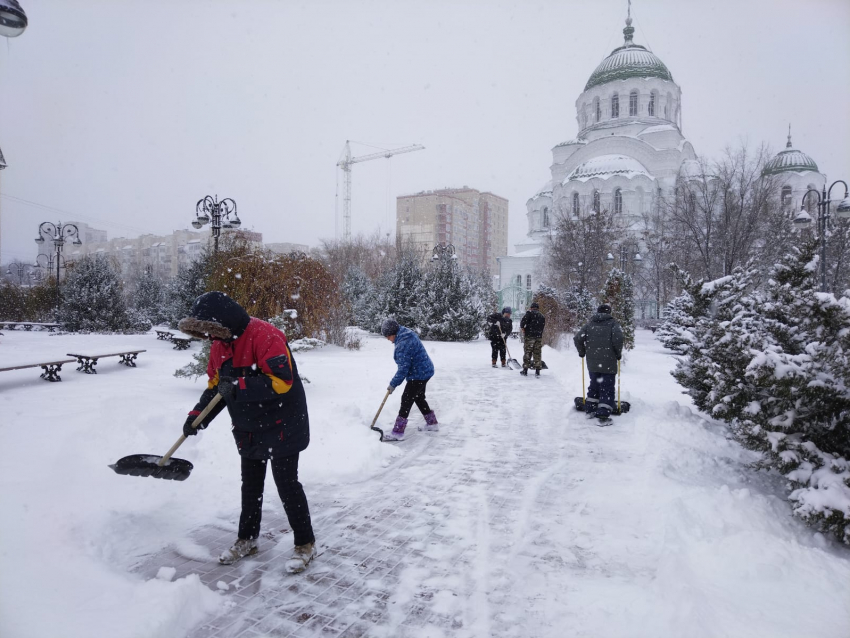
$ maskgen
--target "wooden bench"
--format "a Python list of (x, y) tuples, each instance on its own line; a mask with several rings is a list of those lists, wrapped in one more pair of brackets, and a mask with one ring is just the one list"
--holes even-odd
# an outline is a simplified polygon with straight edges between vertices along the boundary
[(53, 332), (62, 326), (58, 323), (45, 323), (25, 321), (20, 322), (0, 322), (0, 327), (4, 326), (11, 330), (15, 330), (18, 326), (22, 326), (25, 331), (30, 331), (35, 327), (44, 328), (51, 332)]
[(189, 338), (171, 337), (171, 340), (174, 344), (174, 349), (181, 350), (189, 349), (191, 342), (195, 339)]
[(97, 374), (95, 367), (99, 359), (116, 356), (121, 357), (118, 363), (131, 367), (136, 367), (135, 360), (139, 354), (147, 350), (135, 350), (115, 353), (91, 355), (70, 353), (66, 355), (75, 357), (79, 365), (77, 370), (88, 374)]
[(41, 367), (43, 371), (40, 378), (53, 382), (62, 380), (59, 374), (64, 363), (74, 363), (73, 359), (70, 360), (66, 360), (38, 363), (19, 365), (0, 368), (0, 372), (37, 367)]
[(164, 340), (168, 341), (173, 337), (173, 333), (169, 331), (156, 330), (157, 338), (159, 340)]

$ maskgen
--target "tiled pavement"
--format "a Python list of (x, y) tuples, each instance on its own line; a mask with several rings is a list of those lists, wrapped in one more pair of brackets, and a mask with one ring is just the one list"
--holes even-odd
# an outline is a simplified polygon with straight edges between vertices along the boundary
[[(565, 460), (577, 453), (548, 436), (569, 406), (555, 379), (522, 380), (534, 389), (525, 399), (505, 406), (491, 398), (516, 390), (517, 379), (506, 374), (489, 379), (486, 390), (470, 387), (453, 422), (444, 424), (439, 434), (416, 432), (404, 444), (405, 456), (373, 480), (342, 487), (318, 489), (305, 485), (321, 553), (303, 575), (287, 575), (283, 569), (291, 546), (291, 534), (272, 485), (268, 485), (263, 527), (266, 532), (257, 555), (230, 566), (187, 560), (170, 550), (153, 557), (137, 570), (149, 579), (163, 566), (177, 567), (176, 578), (195, 572), (208, 587), (225, 590), (231, 609), (196, 628), (189, 638), (228, 638), (336, 636), (524, 636), (523, 630), (514, 620), (523, 601), (510, 574), (514, 564), (565, 564), (547, 537), (549, 528), (558, 523), (557, 498), (571, 481)], [(234, 541), (235, 520), (198, 529), (193, 540), (216, 556)], [(577, 551), (567, 559), (582, 566), (586, 559)], [(439, 411), (439, 395), (432, 401)]]

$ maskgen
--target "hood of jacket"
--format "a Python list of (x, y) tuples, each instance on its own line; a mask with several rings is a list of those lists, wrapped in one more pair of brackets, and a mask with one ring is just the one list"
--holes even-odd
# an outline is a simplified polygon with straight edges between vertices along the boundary
[(595, 313), (591, 319), (592, 322), (599, 323), (603, 323), (607, 321), (612, 321), (614, 320), (612, 315), (608, 313)]
[(205, 339), (209, 337), (223, 340), (227, 340), (241, 336), (250, 322), (250, 317), (242, 306), (222, 292), (214, 291), (199, 296), (194, 303), (189, 316), (179, 321), (178, 327), (182, 332), (198, 338)]

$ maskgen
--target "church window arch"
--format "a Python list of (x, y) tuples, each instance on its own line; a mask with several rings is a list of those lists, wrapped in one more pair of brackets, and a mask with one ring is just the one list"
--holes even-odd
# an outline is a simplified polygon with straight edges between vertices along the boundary
[[(807, 212), (812, 213), (814, 212), (817, 198), (813, 197), (806, 197), (806, 204)], [(814, 184), (807, 184), (807, 190), (816, 190)]]
[(664, 116), (669, 122), (672, 109), (672, 102), (673, 102), (671, 93), (668, 92), (666, 101), (665, 103)]
[(782, 205), (786, 205), (790, 204), (792, 193), (792, 187), (787, 185), (782, 187), (781, 192), (781, 201)]
[(520, 274), (519, 273), (516, 277), (516, 283), (517, 287), (521, 287), (522, 285), (522, 275)]
[(611, 118), (613, 119), (619, 117), (619, 97), (618, 93), (614, 93), (614, 94), (611, 98)]
[(573, 192), (572, 197), (572, 214), (574, 217), (578, 217), (580, 213), (580, 204), (579, 195), (577, 192)]
[(531, 290), (532, 284), (531, 274), (527, 274), (526, 279), (526, 287)]
[(548, 228), (550, 224), (549, 217), (549, 211), (548, 207), (544, 207), (542, 212), (543, 218), (543, 226), (544, 228)]
[(597, 213), (600, 212), (600, 194), (598, 189), (593, 191), (593, 211)]
[(638, 92), (635, 90), (631, 90), (629, 97), (629, 116), (638, 116)]
[(649, 98), (648, 107), (648, 115), (653, 117), (655, 116), (657, 100), (657, 91), (652, 91)]
[(642, 187), (637, 187), (636, 190), (637, 200), (638, 212), (641, 213), (645, 212), (644, 207), (644, 191)]
[(621, 188), (617, 188), (614, 193), (614, 212), (617, 214), (622, 214), (623, 210), (623, 200)]
[(601, 105), (599, 97), (596, 97), (594, 101), (595, 121), (598, 123), (601, 119)]

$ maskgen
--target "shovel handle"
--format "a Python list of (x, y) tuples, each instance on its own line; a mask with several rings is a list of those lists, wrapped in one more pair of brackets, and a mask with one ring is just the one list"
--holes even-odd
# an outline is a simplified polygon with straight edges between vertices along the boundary
[(370, 429), (374, 429), (375, 424), (387, 400), (390, 395), (390, 391), (388, 389), (384, 398), (371, 424)]
[[(192, 423), (192, 427), (196, 428), (199, 426), (221, 399), (221, 395), (217, 393), (210, 402)], [(159, 466), (164, 466), (165, 464), (182, 444), (186, 439), (186, 435), (182, 435), (157, 464)]]

